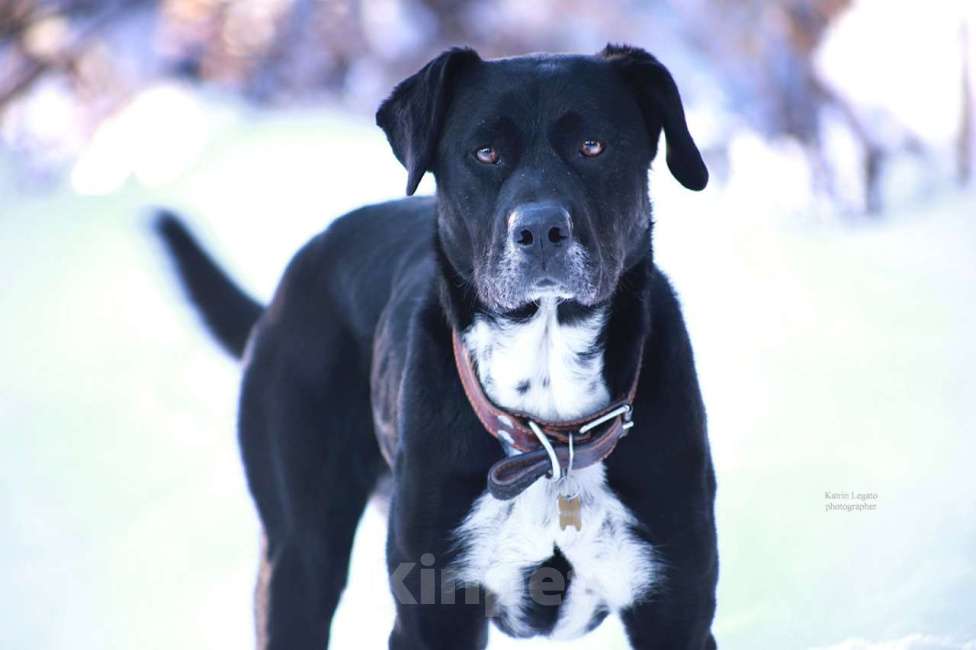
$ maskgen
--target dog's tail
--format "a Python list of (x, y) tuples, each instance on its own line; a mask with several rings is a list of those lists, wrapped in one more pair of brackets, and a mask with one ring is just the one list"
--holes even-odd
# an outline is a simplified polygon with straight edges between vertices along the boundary
[(174, 261), (181, 283), (189, 298), (202, 317), (209, 331), (227, 352), (238, 358), (242, 357), (251, 330), (263, 311), (263, 307), (236, 285), (203, 249), (176, 215), (166, 210), (159, 210), (155, 216), (154, 227)]

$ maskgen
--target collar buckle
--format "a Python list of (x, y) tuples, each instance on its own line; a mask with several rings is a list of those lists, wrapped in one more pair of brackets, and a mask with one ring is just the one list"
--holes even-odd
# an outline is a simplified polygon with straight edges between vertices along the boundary
[(625, 403), (620, 406), (580, 426), (579, 431), (581, 435), (604, 423), (622, 415), (624, 421), (623, 428), (627, 429), (633, 426), (632, 417), (632, 407), (629, 403)]

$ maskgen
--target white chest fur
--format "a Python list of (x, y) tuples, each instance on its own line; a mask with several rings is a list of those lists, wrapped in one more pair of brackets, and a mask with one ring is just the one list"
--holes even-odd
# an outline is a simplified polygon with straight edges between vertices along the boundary
[[(456, 567), (459, 580), (483, 584), (496, 598), (497, 614), (505, 617), (507, 626), (521, 637), (533, 634), (521, 613), (525, 602), (525, 574), (552, 556), (557, 546), (572, 566), (573, 578), (563, 600), (553, 637), (569, 639), (584, 634), (598, 609), (621, 610), (647, 593), (656, 577), (652, 549), (633, 534), (634, 517), (607, 486), (602, 463), (574, 472), (581, 496), (582, 530), (559, 528), (556, 484), (542, 478), (512, 501), (499, 501), (486, 492), (476, 503), (457, 533), (463, 551)], [(479, 319), (466, 331), (463, 339), (477, 361), (479, 377), (488, 396), (500, 406), (529, 413), (548, 420), (571, 419), (597, 410), (609, 403), (610, 395), (602, 377), (603, 355), (598, 341), (606, 316), (602, 312), (571, 324), (559, 324), (554, 303), (543, 302), (533, 318), (520, 322)]]
[(597, 410), (609, 403), (610, 397), (602, 377), (603, 356), (597, 341), (605, 323), (605, 313), (601, 311), (572, 324), (559, 324), (555, 299), (542, 302), (537, 312), (531, 319), (520, 321), (477, 317), (475, 322), (464, 334), (465, 343), (476, 359), (479, 378), (486, 393), (495, 403), (506, 408), (527, 412), (546, 420), (572, 419)]

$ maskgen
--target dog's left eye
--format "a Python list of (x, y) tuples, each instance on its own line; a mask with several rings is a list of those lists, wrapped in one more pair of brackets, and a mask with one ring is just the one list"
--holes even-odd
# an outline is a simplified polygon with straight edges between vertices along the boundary
[(582, 142), (580, 146), (580, 153), (586, 157), (596, 157), (603, 153), (605, 146), (603, 142), (596, 140), (589, 139)]
[(493, 147), (485, 146), (478, 149), (475, 153), (476, 158), (481, 162), (485, 164), (494, 164), (498, 162), (498, 153)]

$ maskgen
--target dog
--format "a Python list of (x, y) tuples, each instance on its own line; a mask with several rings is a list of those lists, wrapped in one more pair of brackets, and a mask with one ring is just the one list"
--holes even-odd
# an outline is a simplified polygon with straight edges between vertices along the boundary
[(714, 510), (716, 484), (692, 350), (675, 293), (653, 261), (648, 173), (663, 131), (668, 168), (682, 186), (701, 191), (709, 172), (687, 127), (679, 91), (667, 67), (641, 48), (609, 45), (595, 56), (536, 54), (488, 61), (469, 48), (451, 48), (395, 87), (375, 116), (407, 174), (407, 195), (413, 195), (425, 172), (436, 176), (436, 197), (413, 197), (361, 208), (337, 219), (293, 257), (269, 305), (263, 307), (240, 290), (201, 248), (174, 214), (162, 214), (156, 223), (191, 299), (222, 346), (244, 360), (238, 426), (243, 463), (265, 536), (256, 601), (259, 649), (324, 649), (344, 585), (356, 524), (379, 483), (390, 482), (387, 561), (397, 617), (388, 644), (392, 650), (474, 649), (487, 647), (489, 621), (515, 637), (575, 638), (593, 629), (610, 613), (619, 614), (634, 649), (712, 650), (718, 564)]

